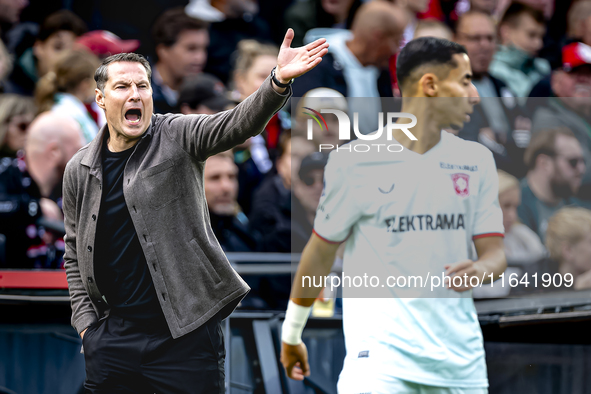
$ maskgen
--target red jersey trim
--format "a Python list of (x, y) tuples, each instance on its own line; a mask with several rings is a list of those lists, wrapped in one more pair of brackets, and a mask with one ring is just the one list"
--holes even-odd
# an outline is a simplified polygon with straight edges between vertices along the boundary
[(471, 238), (476, 239), (490, 237), (499, 237), (504, 238), (504, 234), (500, 233), (485, 233), (483, 234), (475, 235)]
[(348, 235), (343, 241), (335, 241), (329, 240), (319, 234), (313, 228), (313, 233), (315, 234), (324, 241), (331, 244), (339, 244), (347, 240), (348, 239)]

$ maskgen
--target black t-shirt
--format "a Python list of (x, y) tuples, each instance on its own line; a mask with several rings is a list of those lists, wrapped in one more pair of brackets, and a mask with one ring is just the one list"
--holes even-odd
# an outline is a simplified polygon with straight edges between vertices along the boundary
[(98, 286), (111, 308), (111, 313), (132, 320), (163, 320), (164, 318), (142, 248), (124, 198), (123, 187), (124, 168), (135, 147), (119, 152), (111, 152), (107, 147), (106, 138), (102, 150), (103, 188), (95, 241), (94, 267), (96, 280)]

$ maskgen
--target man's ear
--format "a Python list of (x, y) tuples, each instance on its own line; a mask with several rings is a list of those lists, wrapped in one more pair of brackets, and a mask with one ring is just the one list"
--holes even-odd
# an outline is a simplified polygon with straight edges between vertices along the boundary
[(425, 73), (420, 79), (418, 83), (419, 91), (421, 93), (427, 97), (434, 97), (438, 96), (438, 84), (439, 80), (435, 74), (431, 73)]
[(96, 88), (95, 91), (96, 97), (95, 95), (95, 100), (98, 106), (104, 110), (105, 110), (104, 97), (103, 93), (100, 89)]

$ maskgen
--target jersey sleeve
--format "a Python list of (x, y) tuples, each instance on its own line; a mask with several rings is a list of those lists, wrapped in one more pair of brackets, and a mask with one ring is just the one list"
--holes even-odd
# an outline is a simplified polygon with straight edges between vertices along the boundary
[(333, 151), (325, 168), (324, 179), (324, 187), (322, 195), (320, 199), (314, 223), (314, 233), (327, 242), (336, 243), (341, 243), (347, 238), (352, 228), (360, 217), (360, 211), (355, 200), (355, 196), (346, 175), (347, 171), (345, 164), (342, 157), (337, 157), (338, 153)]
[(475, 211), (472, 232), (472, 238), (475, 239), (486, 237), (495, 236), (504, 237), (503, 216), (498, 199), (498, 189), (499, 187), (498, 176), (492, 153), (487, 149), (483, 155), (482, 170), (483, 170), (479, 185), (479, 195), (475, 207)]

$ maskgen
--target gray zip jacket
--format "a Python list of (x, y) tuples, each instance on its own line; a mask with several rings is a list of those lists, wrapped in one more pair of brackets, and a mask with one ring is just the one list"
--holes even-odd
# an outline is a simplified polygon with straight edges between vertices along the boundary
[[(220, 310), (223, 319), (230, 314), (250, 289), (232, 268), (212, 231), (203, 186), (203, 171), (206, 158), (231, 148), (262, 132), (268, 121), (286, 102), (291, 95), (291, 87), (282, 95), (273, 90), (271, 79), (267, 79), (258, 90), (232, 110), (213, 115), (153, 115), (150, 125), (137, 144), (124, 170), (123, 191), (128, 208), (150, 271), (159, 301), (173, 338), (178, 338), (201, 326)], [(65, 266), (72, 308), (72, 326), (80, 333), (110, 310), (95, 282), (93, 251), (102, 190), (101, 145), (104, 133), (108, 132), (106, 125), (92, 142), (79, 150), (66, 166), (63, 185), (63, 208), (65, 219)]]

